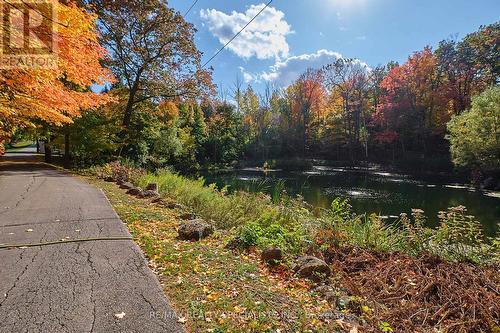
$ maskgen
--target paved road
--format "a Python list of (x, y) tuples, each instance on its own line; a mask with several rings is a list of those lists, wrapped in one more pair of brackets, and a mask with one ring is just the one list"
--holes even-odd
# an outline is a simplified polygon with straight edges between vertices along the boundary
[[(184, 332), (163, 293), (158, 281), (147, 265), (145, 258), (136, 244), (130, 240), (102, 240), (93, 241), (0, 250), (0, 333), (35, 332), (107, 332)], [(114, 211), (102, 191), (76, 178), (36, 162), (28, 162), (26, 157), (17, 158), (3, 157), (0, 161), (0, 244), (34, 244), (69, 239), (120, 237), (130, 237), (129, 232)]]

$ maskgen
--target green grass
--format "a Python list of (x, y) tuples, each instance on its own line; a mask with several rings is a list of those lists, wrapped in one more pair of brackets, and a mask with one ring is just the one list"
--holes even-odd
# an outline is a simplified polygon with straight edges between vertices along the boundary
[(498, 242), (483, 236), (480, 223), (473, 217), (468, 216), (464, 207), (451, 208), (441, 215), (441, 226), (437, 229), (424, 228), (425, 215), (420, 211), (414, 211), (411, 217), (402, 215), (397, 223), (389, 225), (385, 223), (376, 215), (357, 215), (352, 212), (348, 200), (335, 199), (330, 208), (321, 210), (312, 209), (306, 203), (279, 193), (270, 196), (260, 193), (235, 192), (229, 194), (227, 188), (217, 189), (215, 185), (206, 185), (203, 179), (190, 179), (163, 169), (155, 173), (139, 172), (126, 166), (116, 164), (104, 169), (107, 175), (131, 175), (129, 180), (144, 188), (150, 183), (157, 183), (161, 194), (165, 198), (181, 203), (198, 216), (208, 221), (221, 230), (233, 231), (242, 244), (249, 246), (256, 246), (261, 249), (272, 246), (279, 246), (290, 260), (300, 254), (327, 251), (329, 247), (352, 246), (383, 252), (400, 252), (415, 256), (428, 252), (451, 261), (471, 261), (477, 263), (498, 262), (499, 257)]
[[(275, 198), (261, 194), (233, 193), (205, 184), (203, 179), (189, 179), (165, 170), (152, 174), (117, 163), (90, 170), (92, 182), (102, 188), (148, 258), (151, 266), (158, 275), (167, 295), (190, 332), (308, 332), (339, 332), (339, 322), (322, 320), (320, 315), (333, 308), (314, 291), (311, 284), (294, 276), (291, 266), (299, 254), (323, 254), (327, 258), (341, 247), (370, 249), (376, 252), (390, 252), (405, 253), (417, 257), (428, 252), (451, 261), (466, 261), (478, 263), (499, 263), (499, 241), (485, 239), (476, 220), (467, 215), (464, 207), (452, 208), (441, 214), (441, 227), (436, 230), (425, 228), (425, 217), (422, 211), (414, 210), (411, 216), (401, 216), (398, 225), (387, 225), (376, 215), (354, 215), (347, 200), (335, 199), (330, 208), (319, 211), (298, 200), (283, 195)], [(114, 184), (96, 179), (95, 175), (101, 178), (110, 176), (130, 181), (142, 187), (157, 182), (163, 201), (181, 203), (184, 208), (169, 210), (161, 202), (157, 204), (127, 195)], [(215, 234), (199, 242), (187, 242), (177, 239), (177, 230), (181, 223), (179, 216), (187, 210), (218, 226)], [(260, 262), (259, 250), (270, 246), (278, 246), (284, 251), (286, 259), (278, 268), (272, 269)], [(370, 310), (359, 315), (375, 325), (382, 324), (380, 312), (371, 310), (372, 301), (364, 295), (354, 294), (361, 307)], [(229, 250), (224, 246), (235, 239), (248, 246), (247, 250)], [(341, 273), (336, 273), (329, 280), (330, 285), (340, 286)], [(348, 313), (351, 309), (336, 309)]]
[(8, 144), (6, 148), (6, 152), (13, 152), (18, 151), (27, 147), (31, 146), (33, 143), (33, 141), (19, 141), (19, 142)]
[(260, 263), (257, 253), (226, 250), (224, 246), (235, 236), (231, 230), (219, 230), (209, 238), (198, 242), (178, 241), (176, 231), (181, 222), (178, 217), (181, 211), (163, 208), (147, 201), (128, 196), (114, 184), (91, 178), (87, 178), (90, 182), (103, 189), (120, 217), (126, 223), (134, 238), (143, 250), (159, 278), (166, 294), (180, 317), (186, 320), (185, 327), (190, 332), (277, 332), (278, 328), (282, 332), (341, 332), (336, 323), (320, 321), (319, 315), (328, 310), (328, 305), (315, 293), (311, 291), (311, 285), (288, 274), (286, 270), (280, 267), (272, 271), (266, 266)]

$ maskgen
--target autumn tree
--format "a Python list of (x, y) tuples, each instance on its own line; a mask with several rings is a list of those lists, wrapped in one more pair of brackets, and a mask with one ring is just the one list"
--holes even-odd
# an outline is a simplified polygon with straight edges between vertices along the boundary
[(355, 145), (360, 142), (360, 136), (362, 128), (366, 127), (366, 119), (368, 116), (367, 109), (367, 105), (369, 82), (369, 71), (366, 65), (355, 59), (340, 59), (324, 67), (325, 84), (330, 94), (330, 103), (336, 104), (340, 109), (340, 113), (343, 119), (344, 134), (347, 140), (350, 159), (354, 159), (354, 153)]
[(243, 150), (243, 141), (242, 122), (241, 115), (235, 112), (235, 107), (226, 103), (222, 103), (215, 106), (215, 110), (211, 115), (207, 122), (207, 136), (205, 144), (205, 148), (207, 153), (210, 157), (211, 162), (217, 164), (226, 164), (235, 161), (240, 157)]
[[(106, 50), (99, 45), (96, 32), (96, 16), (85, 11), (72, 2), (63, 3), (55, 0), (51, 2), (57, 14), (57, 20), (42, 20), (43, 24), (37, 28), (37, 33), (45, 36), (50, 35), (57, 47), (57, 53), (54, 58), (55, 66), (46, 67), (21, 67), (0, 70), (0, 143), (11, 135), (16, 128), (34, 127), (35, 122), (42, 122), (50, 126), (60, 126), (64, 124), (71, 123), (74, 118), (80, 116), (82, 110), (94, 108), (105, 103), (109, 100), (106, 95), (93, 93), (89, 88), (92, 84), (108, 82), (113, 80), (110, 72), (101, 66), (100, 61), (106, 56)], [(43, 9), (37, 9), (36, 14), (42, 16), (50, 15)], [(51, 7), (44, 7), (48, 11)]]
[(500, 84), (500, 64), (499, 60), (500, 48), (500, 21), (489, 25), (480, 27), (479, 31), (469, 34), (464, 38), (463, 43), (472, 49), (473, 55), (473, 64), (482, 80), (488, 85)]
[(321, 115), (321, 111), (324, 102), (323, 97), (322, 72), (320, 70), (309, 68), (288, 88), (288, 93), (291, 100), (292, 121), (293, 121), (296, 127), (296, 131), (300, 138), (300, 152), (302, 156), (305, 156), (309, 146), (311, 131), (311, 123), (314, 118), (318, 119)]
[(158, 103), (162, 100), (183, 97), (195, 97), (204, 92), (209, 92), (211, 88), (211, 75), (209, 71), (203, 69), (200, 64), (201, 54), (197, 49), (194, 40), (195, 29), (193, 25), (185, 21), (181, 14), (168, 6), (165, 0), (89, 0), (89, 5), (99, 16), (99, 25), (101, 36), (100, 41), (110, 52), (111, 60), (107, 63), (121, 83), (128, 91), (127, 102), (124, 109), (123, 124), (127, 129), (130, 124), (135, 107), (139, 104), (146, 101)]
[(237, 112), (241, 112), (243, 120), (247, 134), (250, 139), (254, 139), (260, 134), (261, 126), (260, 116), (261, 108), (258, 97), (251, 86), (248, 86), (247, 89), (240, 94), (239, 101), (237, 101)]
[(489, 85), (498, 83), (500, 79), (500, 66), (498, 61), (500, 40), (500, 23), (496, 23), (491, 25), (481, 27), (479, 31), (469, 34), (461, 41), (457, 41), (453, 39), (445, 40), (441, 41), (435, 53), (438, 61), (437, 67), (442, 86), (442, 90), (446, 97), (450, 102), (451, 109), (450, 110), (453, 115), (457, 115), (470, 107), (472, 96), (486, 89)]
[(402, 65), (393, 66), (380, 84), (383, 91), (381, 102), (378, 106), (374, 119), (379, 128), (377, 138), (380, 144), (392, 143), (398, 140), (404, 153), (409, 150), (427, 152), (427, 142), (436, 136), (443, 137), (449, 116), (446, 106), (448, 102), (443, 97), (441, 86), (437, 69), (437, 59), (430, 48), (426, 48), (422, 51), (416, 52)]

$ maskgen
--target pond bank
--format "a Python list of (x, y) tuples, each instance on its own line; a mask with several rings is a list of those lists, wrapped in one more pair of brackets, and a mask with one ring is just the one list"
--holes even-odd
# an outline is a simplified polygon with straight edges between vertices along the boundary
[(413, 208), (423, 209), (427, 217), (426, 224), (431, 227), (437, 227), (439, 223), (438, 213), (449, 207), (461, 205), (466, 206), (470, 214), (476, 216), (482, 223), (487, 234), (493, 236), (498, 232), (498, 224), (500, 220), (500, 201), (498, 192), (482, 191), (463, 183), (451, 181), (448, 177), (438, 176), (428, 176), (424, 178), (418, 178), (405, 174), (388, 171), (376, 166), (368, 167), (350, 167), (315, 165), (310, 171), (303, 171), (266, 170), (262, 168), (250, 167), (244, 169), (201, 172), (207, 184), (215, 183), (219, 189), (228, 186), (230, 192), (240, 190), (251, 192), (262, 192), (271, 195), (276, 192), (285, 190), (289, 196), (301, 195), (310, 204), (319, 208), (328, 208), (333, 200), (338, 197), (348, 198), (355, 212), (359, 214), (368, 213), (375, 213), (388, 220), (393, 220), (403, 213), (410, 214)]
[[(269, 300), (280, 311), (291, 306), (293, 316), (303, 308), (309, 316), (300, 317), (292, 322), (300, 326), (300, 331), (323, 332), (342, 332), (351, 325), (345, 315), (339, 322), (337, 313), (352, 314), (358, 318), (364, 330), (378, 332), (383, 329), (406, 332), (454, 329), (493, 331), (499, 325), (499, 314), (494, 304), (499, 283), (497, 274), (498, 264), (482, 266), (447, 262), (427, 253), (439, 250), (434, 242), (429, 243), (427, 237), (453, 243), (453, 235), (442, 230), (439, 234), (419, 227), (417, 211), (405, 237), (401, 231), (384, 227), (375, 220), (363, 221), (350, 214), (342, 202), (338, 201), (328, 214), (322, 217), (312, 215), (296, 202), (281, 201), (274, 203), (268, 198), (246, 194), (232, 195), (219, 192), (200, 183), (170, 174), (149, 175), (120, 169), (116, 174), (131, 176), (139, 186), (156, 181), (163, 197), (178, 202), (191, 212), (208, 221), (213, 220), (218, 229), (215, 235), (199, 243), (175, 241), (175, 229), (179, 225), (178, 212), (159, 207), (150, 202), (125, 196), (113, 183), (101, 183), (111, 193), (119, 198), (119, 208), (136, 229), (140, 242), (161, 271), (175, 275), (178, 270), (182, 281), (178, 286), (165, 287), (166, 292), (172, 294), (183, 308), (209, 310), (208, 320), (195, 321), (196, 333), (199, 327), (216, 330), (223, 328), (238, 332), (288, 330), (290, 323), (281, 317), (267, 322), (272, 326), (265, 329), (257, 322), (241, 320), (241, 315)], [(314, 285), (296, 278), (287, 267), (299, 253), (309, 253), (325, 258), (335, 273), (327, 283), (329, 287), (345, 296), (340, 303), (331, 304)], [(258, 254), (261, 249), (270, 245), (280, 246), (286, 254), (282, 269), (272, 270), (259, 263)], [(223, 246), (235, 237), (250, 247), (246, 250), (230, 251)], [(449, 247), (440, 254), (458, 260), (472, 254), (454, 252), (457, 248)], [(229, 277), (238, 277), (235, 290), (227, 290)], [(488, 248), (489, 256), (497, 257), (494, 262), (498, 262), (498, 249)], [(242, 268), (238, 263), (251, 263), (256, 269)], [(214, 313), (226, 313), (221, 325)], [(227, 313), (239, 313), (236, 320), (228, 320)], [(250, 297), (246, 291), (249, 284), (256, 287)], [(267, 285), (262, 279), (269, 279), (274, 282), (274, 289)], [(459, 218), (460, 210), (449, 212)], [(472, 281), (464, 284), (456, 282), (455, 277), (460, 281)], [(254, 301), (257, 295), (262, 296), (262, 300)], [(314, 218), (315, 224), (306, 223)], [(188, 285), (201, 287), (188, 289)], [(414, 254), (409, 256), (400, 251)], [(454, 229), (460, 226), (450, 224)], [(183, 285), (186, 281), (194, 284)], [(280, 303), (289, 305), (282, 308)]]

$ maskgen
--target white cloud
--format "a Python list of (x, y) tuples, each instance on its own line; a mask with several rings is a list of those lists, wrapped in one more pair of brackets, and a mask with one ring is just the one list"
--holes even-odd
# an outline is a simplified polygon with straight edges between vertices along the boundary
[(246, 83), (255, 82), (260, 82), (258, 75), (253, 74), (249, 72), (247, 72), (245, 68), (240, 66), (239, 68), (241, 73), (242, 73), (244, 82)]
[(315, 53), (299, 55), (300, 56), (293, 56), (281, 61), (279, 60), (272, 66), (269, 71), (261, 74), (262, 79), (266, 81), (271, 81), (277, 85), (282, 87), (286, 87), (300, 76), (303, 72), (309, 68), (320, 68), (325, 65), (336, 61), (337, 59), (342, 58), (342, 55), (336, 52), (325, 50), (320, 50)]
[[(251, 81), (255, 81), (262, 80), (271, 82), (280, 87), (287, 87), (303, 73), (309, 68), (319, 69), (328, 64), (333, 63), (339, 59), (344, 58), (340, 53), (323, 49), (311, 54), (304, 54), (297, 56), (292, 56), (283, 60), (277, 60), (275, 64), (270, 67), (269, 71), (261, 73), (259, 75), (247, 73), (248, 74), (247, 78), (251, 79)], [(369, 66), (365, 63), (356, 59), (356, 63), (370, 71)]]
[[(289, 52), (289, 46), (285, 36), (292, 33), (291, 26), (286, 22), (284, 13), (272, 7), (267, 7), (227, 48), (240, 57), (247, 59), (253, 56), (259, 59), (266, 59), (287, 57)], [(233, 11), (229, 14), (213, 9), (202, 9), (200, 12), (200, 17), (207, 25), (209, 30), (219, 41), (223, 46), (253, 18), (266, 4), (260, 4), (258, 5), (251, 5), (244, 13)]]

